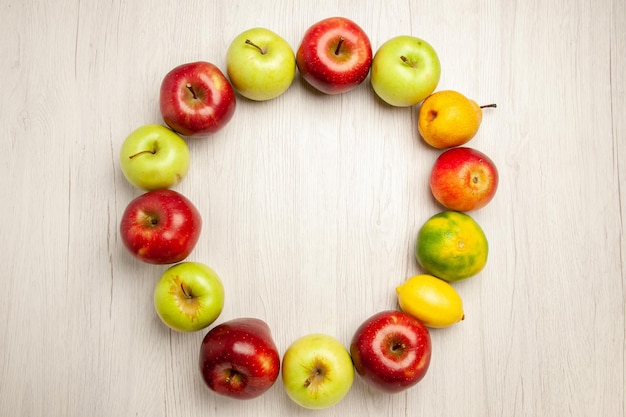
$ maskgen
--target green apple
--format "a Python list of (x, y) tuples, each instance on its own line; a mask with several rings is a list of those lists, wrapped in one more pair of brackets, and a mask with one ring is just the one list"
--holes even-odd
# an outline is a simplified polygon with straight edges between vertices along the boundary
[(432, 46), (422, 39), (411, 36), (404, 35), (391, 38), (380, 46), (373, 59), (370, 78), (373, 89), (382, 100), (393, 106), (400, 107), (406, 107), (416, 105), (430, 95), (435, 89), (439, 81), (441, 71), (439, 58)]
[(233, 39), (229, 47), (226, 56), (227, 74), (234, 88), (243, 96), (251, 100), (260, 101), (270, 100), (284, 93), (290, 86), (294, 79), (296, 71), (295, 56), (293, 50), (286, 40), (272, 31), (265, 28), (253, 28), (243, 32)]
[(120, 161), (121, 169), (126, 179), (135, 187), (149, 191), (170, 188), (179, 183), (187, 174), (190, 163), (190, 153), (187, 145), (181, 136), (164, 126), (156, 124), (147, 124), (136, 129), (128, 135), (122, 144), (120, 151)]
[(351, 389), (354, 379), (354, 369), (351, 357), (347, 349), (336, 339), (331, 336), (323, 334), (310, 334), (300, 338), (291, 344), (284, 353), (282, 364), (282, 380), (284, 388), (289, 397), (297, 404), (307, 409), (321, 409), (331, 407), (344, 398)]
[(224, 304), (224, 290), (222, 282), (216, 272), (204, 264), (197, 262), (182, 262), (169, 268), (163, 273), (154, 290), (154, 305), (157, 313), (163, 323), (175, 330), (183, 332), (192, 332), (206, 328), (218, 318), (222, 311)]

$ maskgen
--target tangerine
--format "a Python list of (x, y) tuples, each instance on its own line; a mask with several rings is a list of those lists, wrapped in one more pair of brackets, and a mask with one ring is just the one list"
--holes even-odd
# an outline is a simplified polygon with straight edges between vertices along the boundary
[(473, 218), (466, 214), (454, 211), (444, 211), (433, 216), (427, 220), (419, 230), (417, 238), (415, 252), (418, 263), (430, 274), (449, 282), (460, 281), (475, 275), (483, 269), (486, 264), (488, 256), (488, 241), (481, 227)]

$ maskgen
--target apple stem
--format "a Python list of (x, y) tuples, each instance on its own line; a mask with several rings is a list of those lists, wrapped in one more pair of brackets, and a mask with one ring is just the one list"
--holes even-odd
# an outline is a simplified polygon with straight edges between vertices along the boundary
[(139, 155), (146, 153), (155, 154), (156, 154), (157, 150), (156, 144), (154, 144), (153, 148), (150, 150), (143, 150), (138, 152), (134, 154), (129, 156), (129, 159), (132, 159)]
[(392, 351), (394, 351), (400, 349), (405, 349), (406, 347), (407, 346), (403, 343), (397, 343), (392, 346)]
[(185, 287), (184, 283), (181, 283), (181, 289), (184, 294), (186, 297), (186, 298), (190, 299), (192, 298), (191, 293), (188, 292), (186, 287)]
[(230, 384), (236, 380), (240, 375), (241, 374), (233, 369), (231, 369), (230, 368), (229, 373), (225, 380), (227, 384)]
[(497, 106), (498, 105), (494, 103), (493, 104), (483, 105), (479, 107), (481, 108), (496, 108)]
[(197, 99), (197, 96), (191, 84), (189, 83), (187, 83), (186, 86), (187, 89), (192, 93), (193, 99)]
[(410, 61), (409, 60), (409, 59), (402, 55), (401, 57), (400, 55), (400, 59), (406, 64), (412, 67), (414, 67), (414, 64)]
[(339, 55), (340, 50), (341, 46), (345, 40), (343, 36), (341, 36), (338, 43), (334, 53), (336, 54), (334, 55)]
[(248, 39), (247, 40), (246, 38), (245, 43), (254, 47), (263, 55), (267, 54), (266, 53), (263, 49)]
[(304, 386), (306, 388), (310, 386), (316, 378), (320, 376), (322, 373), (323, 372), (319, 369), (316, 369), (314, 374), (309, 376), (305, 381)]

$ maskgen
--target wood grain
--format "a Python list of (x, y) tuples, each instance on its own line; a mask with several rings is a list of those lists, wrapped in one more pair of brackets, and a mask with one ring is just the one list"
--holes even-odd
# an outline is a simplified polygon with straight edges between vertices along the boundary
[[(483, 103), (496, 102), (499, 108), (486, 111), (481, 130), (470, 145), (488, 154), (497, 163), (502, 180), (495, 200), (474, 214), (491, 242), (488, 266), (479, 276), (456, 285), (465, 303), (466, 321), (449, 329), (432, 331), (433, 359), (427, 377), (415, 388), (392, 397), (371, 390), (357, 378), (350, 394), (336, 406), (317, 415), (399, 416), (404, 415), (482, 416), (623, 416), (625, 411), (626, 254), (624, 189), (626, 185), (626, 6), (622, 0), (530, 2), (481, 0), (365, 3), (356, 1), (230, 1), (92, 2), (61, 0), (23, 2), (0, 0), (0, 69), (4, 86), (0, 99), (0, 160), (5, 174), (0, 179), (0, 234), (3, 238), (0, 302), (0, 414), (18, 416), (294, 416), (310, 414), (289, 401), (279, 381), (259, 399), (243, 402), (218, 397), (204, 387), (197, 370), (197, 355), (204, 332), (182, 334), (166, 330), (154, 312), (151, 293), (163, 267), (140, 264), (126, 253), (117, 234), (120, 217), (128, 201), (141, 193), (126, 182), (117, 162), (120, 144), (130, 131), (145, 123), (161, 123), (157, 103), (160, 80), (173, 66), (202, 58), (225, 68), (225, 52), (232, 38), (249, 27), (265, 26), (283, 35), (295, 50), (304, 31), (317, 20), (336, 14), (352, 18), (366, 30), (375, 49), (389, 38), (403, 33), (423, 37), (436, 47), (443, 65), (439, 89), (455, 89)], [(232, 122), (212, 138), (188, 141), (192, 154), (191, 170), (177, 190), (191, 198), (203, 214), (202, 238), (190, 259), (210, 264), (223, 278), (227, 299), (220, 321), (243, 316), (258, 316), (270, 324), (281, 354), (296, 337), (313, 332), (329, 333), (347, 345), (359, 322), (380, 310), (396, 308), (395, 286), (419, 270), (412, 251), (417, 230), (428, 217), (441, 210), (429, 194), (426, 177), (438, 152), (423, 144), (416, 131), (416, 108), (392, 109), (378, 100), (367, 83), (342, 96), (321, 96), (298, 78), (286, 94), (268, 103), (240, 100)]]

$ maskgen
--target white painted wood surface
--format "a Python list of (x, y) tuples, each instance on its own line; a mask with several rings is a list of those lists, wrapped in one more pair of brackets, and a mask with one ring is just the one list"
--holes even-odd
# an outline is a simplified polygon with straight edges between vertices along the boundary
[[(436, 47), (443, 65), (439, 89), (456, 89), (482, 103), (497, 102), (498, 109), (486, 111), (481, 131), (469, 145), (487, 153), (500, 168), (501, 182), (496, 199), (473, 215), (486, 231), (491, 249), (488, 265), (480, 275), (456, 286), (465, 302), (466, 321), (449, 329), (432, 331), (434, 356), (427, 376), (416, 388), (390, 397), (370, 390), (357, 378), (349, 395), (334, 408), (314, 413), (321, 416), (624, 416), (625, 338), (626, 92), (626, 7), (623, 0), (495, 1), (401, 1), (395, 2), (319, 1), (24, 1), (0, 0), (0, 129), (2, 261), (0, 265), (0, 416), (310, 416), (288, 399), (279, 381), (261, 398), (244, 402), (216, 396), (204, 387), (197, 370), (197, 354), (204, 332), (181, 334), (164, 329), (152, 307), (152, 289), (164, 268), (139, 263), (125, 253), (118, 235), (119, 218), (129, 200), (140, 194), (122, 177), (117, 157), (121, 142), (130, 131), (145, 123), (161, 122), (157, 102), (162, 75), (178, 64), (203, 59), (225, 68), (225, 51), (232, 37), (249, 27), (264, 26), (282, 34), (296, 50), (305, 28), (322, 18), (338, 14), (353, 19), (367, 31), (375, 49), (392, 35), (409, 34), (425, 38)], [(427, 174), (438, 152), (426, 146), (416, 134), (416, 109), (393, 109), (378, 102), (368, 83), (342, 96), (320, 96), (298, 79), (284, 96), (265, 104), (239, 100), (235, 117), (225, 129), (209, 139), (188, 141), (193, 155), (189, 176), (176, 188), (194, 201), (204, 215), (201, 241), (189, 259), (205, 262), (221, 274), (228, 299), (218, 322), (245, 315), (266, 319), (281, 351), (302, 334), (323, 331), (347, 344), (360, 321), (379, 311), (396, 307), (394, 287), (419, 270), (412, 252), (417, 230), (428, 217), (440, 211), (427, 190)]]

